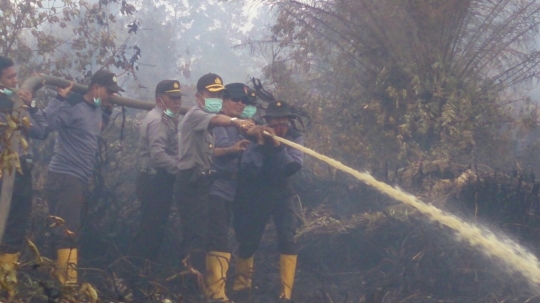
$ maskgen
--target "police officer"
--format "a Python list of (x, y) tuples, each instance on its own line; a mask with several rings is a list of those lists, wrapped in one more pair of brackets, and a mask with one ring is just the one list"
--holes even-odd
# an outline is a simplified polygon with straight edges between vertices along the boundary
[(66, 224), (53, 227), (54, 244), (57, 248), (56, 275), (62, 285), (77, 285), (77, 273), (75, 268), (77, 264), (78, 256), (77, 243), (83, 208), (89, 184), (96, 162), (96, 158), (98, 151), (98, 142), (103, 126), (106, 125), (112, 112), (112, 105), (109, 100), (117, 92), (124, 91), (117, 83), (115, 74), (105, 70), (99, 70), (91, 78), (88, 90), (84, 95), (71, 93), (73, 84), (66, 88), (58, 89), (58, 94), (56, 98), (52, 98), (45, 110), (48, 126), (47, 131), (58, 131), (58, 136), (55, 143), (52, 159), (50, 163), (45, 187), (50, 207), (51, 214), (64, 219)]
[[(303, 161), (303, 152), (283, 145), (279, 141), (266, 137), (262, 145), (257, 142), (251, 142), (241, 159), (241, 167), (235, 203), (233, 209), (233, 226), (239, 246), (236, 268), (236, 276), (232, 290), (239, 291), (251, 288), (251, 274), (253, 270), (253, 256), (258, 247), (269, 218), (272, 217), (276, 227), (280, 260), (280, 272), (282, 288), (279, 298), (283, 300), (290, 300), (293, 286), (297, 256), (297, 246), (294, 237), (300, 224), (298, 200), (289, 178), (301, 169)], [(282, 101), (276, 101), (269, 104), (264, 117), (267, 123), (276, 135), (299, 144), (303, 144), (303, 135), (298, 131), (290, 127), (290, 120), (295, 117), (287, 103)]]
[[(214, 179), (210, 189), (209, 200), (208, 241), (207, 248), (208, 254), (221, 256), (225, 259), (230, 256), (228, 240), (229, 223), (232, 203), (236, 192), (236, 183), (241, 155), (249, 143), (235, 126), (221, 126), (213, 128), (213, 133), (215, 140), (215, 145), (213, 161)], [(233, 83), (225, 86), (223, 97), (223, 105), (221, 111), (225, 116), (249, 119), (255, 114), (256, 110), (249, 95), (249, 87), (241, 83)], [(226, 272), (219, 267), (210, 266), (207, 270), (206, 283), (217, 292), (225, 289)], [(210, 257), (209, 261), (215, 260)]]
[[(0, 272), (7, 270), (12, 270), (14, 265), (18, 260), (20, 251), (25, 242), (26, 230), (30, 218), (32, 206), (33, 190), (32, 176), (31, 174), (33, 161), (32, 150), (23, 141), (16, 147), (11, 147), (13, 151), (18, 153), (21, 167), (21, 171), (16, 173), (12, 197), (12, 201), (4, 234), (0, 248)], [(13, 88), (17, 87), (18, 82), (16, 69), (12, 60), (6, 57), (0, 56), (0, 119), (3, 123), (7, 123), (7, 115), (14, 114)], [(26, 125), (21, 131), (22, 138), (27, 144), (30, 139), (45, 139), (47, 123), (41, 111), (35, 105), (31, 93), (24, 91), (19, 91), (19, 96), (27, 106), (27, 111), (22, 107), (19, 118), (29, 116), (30, 126)], [(1, 155), (9, 151), (5, 146), (1, 146)], [(1, 127), (0, 131), (4, 134), (5, 127)]]
[[(221, 77), (212, 73), (203, 76), (198, 80), (196, 98), (198, 104), (189, 110), (184, 117), (180, 125), (180, 139), (179, 172), (176, 177), (174, 193), (175, 200), (178, 204), (182, 223), (183, 235), (182, 244), (185, 256), (191, 256), (196, 269), (201, 270), (202, 264), (199, 264), (199, 256), (207, 252), (207, 239), (208, 197), (212, 180), (212, 158), (215, 148), (215, 143), (212, 131), (214, 127), (222, 126), (226, 127), (233, 126), (240, 130), (246, 130), (253, 125), (253, 121), (240, 119), (220, 114), (222, 107), (222, 95), (225, 88)], [(217, 271), (226, 272), (228, 268), (230, 253), (219, 252), (206, 254), (205, 260), (208, 277), (220, 276), (212, 273)], [(215, 282), (210, 278), (207, 283), (206, 295), (211, 299), (222, 301), (228, 301), (224, 289), (220, 289), (220, 284)]]
[(174, 179), (179, 170), (178, 163), (178, 135), (177, 130), (179, 113), (182, 100), (181, 86), (178, 80), (163, 80), (157, 84), (155, 91), (156, 106), (144, 118), (140, 127), (139, 150), (140, 170), (136, 182), (136, 192), (141, 205), (141, 222), (130, 250), (130, 255), (155, 262), (162, 243), (164, 229), (167, 221), (172, 201)]

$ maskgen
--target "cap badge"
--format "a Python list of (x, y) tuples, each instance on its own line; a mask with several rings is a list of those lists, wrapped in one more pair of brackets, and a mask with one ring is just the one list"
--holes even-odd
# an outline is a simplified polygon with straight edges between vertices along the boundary
[(248, 89), (245, 85), (243, 88), (245, 94), (248, 94)]
[(178, 83), (176, 81), (173, 86), (174, 86), (175, 89), (178, 89), (179, 87)]
[(221, 78), (216, 78), (215, 81), (216, 84), (222, 84), (221, 80), (219, 79)]
[(282, 105), (280, 104), (282, 103), (278, 102), (277, 101), (276, 106), (280, 107)]
[(112, 80), (113, 82), (117, 82), (117, 79), (115, 75), (113, 75)]

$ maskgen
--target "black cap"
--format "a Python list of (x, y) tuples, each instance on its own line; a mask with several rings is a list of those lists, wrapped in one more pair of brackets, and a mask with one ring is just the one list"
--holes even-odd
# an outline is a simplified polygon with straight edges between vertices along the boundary
[(180, 97), (182, 96), (180, 82), (176, 80), (163, 80), (158, 83), (156, 87), (155, 94), (164, 94), (171, 97)]
[(223, 86), (223, 82), (222, 78), (218, 75), (213, 73), (208, 73), (200, 78), (197, 83), (197, 90), (200, 91), (206, 90), (212, 92), (217, 92), (225, 90), (225, 87)]
[(271, 102), (270, 102), (265, 112), (265, 114), (264, 118), (271, 117), (289, 117), (294, 118), (297, 116), (292, 113), (291, 108), (289, 104), (283, 101), (273, 101)]
[(232, 83), (230, 84), (224, 85), (226, 89), (223, 94), (223, 98), (234, 99), (240, 99), (245, 104), (250, 104), (251, 102), (250, 98), (249, 97), (249, 87), (242, 83)]
[(119, 92), (124, 92), (124, 91), (119, 85), (118, 87), (116, 76), (115, 74), (106, 70), (99, 70), (91, 77), (90, 86), (97, 84), (103, 86), (112, 91), (116, 93)]
[(255, 104), (256, 101), (258, 97), (256, 91), (253, 89), (249, 87), (248, 88), (248, 97), (250, 101), (251, 104)]

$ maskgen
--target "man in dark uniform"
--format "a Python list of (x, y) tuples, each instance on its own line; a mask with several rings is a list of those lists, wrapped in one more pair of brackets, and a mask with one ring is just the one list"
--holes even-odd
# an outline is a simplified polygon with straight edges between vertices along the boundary
[[(21, 131), (21, 141), (18, 146), (7, 149), (6, 146), (2, 146), (0, 156), (12, 152), (16, 152), (19, 156), (21, 171), (16, 172), (11, 205), (3, 238), (0, 244), (0, 274), (4, 275), (4, 271), (12, 270), (14, 265), (18, 260), (20, 252), (24, 245), (27, 228), (31, 216), (33, 192), (33, 185), (31, 172), (33, 163), (32, 150), (28, 148), (29, 139), (45, 139), (47, 123), (41, 111), (35, 105), (31, 93), (24, 91), (19, 91), (19, 96), (27, 107), (27, 111), (22, 107), (19, 120), (29, 117), (30, 125), (25, 125)], [(14, 63), (11, 59), (0, 56), (0, 121), (6, 124), (8, 116), (13, 114), (14, 102), (12, 99), (14, 93), (11, 89), (16, 87), (18, 83), (17, 74)], [(0, 128), (0, 132), (5, 136), (5, 126)], [(10, 296), (15, 293), (11, 292)]]
[[(208, 203), (209, 214), (208, 223), (208, 235), (207, 254), (212, 255), (230, 256), (230, 251), (228, 241), (229, 224), (232, 204), (236, 191), (236, 183), (241, 155), (249, 143), (235, 126), (220, 126), (213, 129), (213, 133), (215, 140), (215, 147), (212, 167), (215, 171), (214, 176), (214, 181), (211, 186)], [(250, 118), (255, 114), (256, 108), (249, 96), (249, 87), (241, 83), (233, 83), (225, 86), (223, 97), (223, 105), (221, 111), (225, 116)], [(208, 267), (206, 275), (206, 284), (218, 292), (225, 290), (226, 271), (215, 267)]]
[[(219, 271), (227, 272), (230, 257), (230, 253), (207, 254), (207, 235), (208, 197), (212, 180), (212, 157), (214, 153), (214, 137), (211, 129), (220, 126), (233, 126), (241, 130), (246, 130), (255, 124), (251, 121), (227, 116), (219, 113), (222, 107), (222, 95), (225, 88), (221, 77), (215, 74), (210, 73), (203, 76), (198, 80), (196, 98), (198, 104), (189, 110), (184, 117), (180, 125), (180, 139), (179, 172), (176, 178), (174, 192), (174, 198), (178, 205), (182, 223), (183, 235), (182, 245), (185, 256), (195, 258), (193, 264), (197, 270), (202, 271), (202, 264), (199, 264), (198, 255), (206, 254), (206, 267), (208, 272)], [(219, 284), (210, 282), (205, 292), (210, 299), (227, 302), (224, 289), (219, 289)]]
[[(233, 290), (238, 291), (251, 288), (251, 275), (253, 268), (253, 256), (258, 247), (269, 218), (272, 217), (276, 227), (280, 257), (280, 271), (282, 288), (280, 296), (280, 300), (290, 300), (293, 286), (297, 256), (297, 245), (294, 238), (300, 224), (296, 194), (290, 182), (290, 177), (301, 169), (303, 161), (303, 153), (293, 148), (285, 146), (276, 140), (267, 137), (262, 145), (252, 141), (242, 156), (240, 175), (233, 212), (233, 226), (239, 246), (236, 270), (236, 278), (233, 285)], [(272, 128), (276, 135), (299, 144), (303, 144), (303, 135), (290, 127), (290, 122), (295, 116), (286, 102), (274, 101), (269, 104), (264, 117), (268, 127)]]
[(113, 94), (124, 90), (118, 86), (115, 74), (105, 70), (99, 70), (91, 78), (88, 90), (84, 95), (70, 93), (73, 84), (66, 88), (58, 89), (58, 96), (50, 100), (45, 112), (48, 123), (47, 131), (58, 131), (58, 136), (56, 140), (45, 186), (46, 192), (50, 206), (51, 214), (65, 220), (65, 224), (54, 227), (53, 231), (54, 243), (57, 249), (56, 276), (62, 285), (77, 285), (77, 274), (76, 269), (78, 252), (77, 248), (78, 232), (83, 214), (83, 208), (89, 184), (96, 163), (96, 156), (98, 152), (98, 141), (102, 129), (107, 123), (112, 111), (112, 105), (109, 101)]

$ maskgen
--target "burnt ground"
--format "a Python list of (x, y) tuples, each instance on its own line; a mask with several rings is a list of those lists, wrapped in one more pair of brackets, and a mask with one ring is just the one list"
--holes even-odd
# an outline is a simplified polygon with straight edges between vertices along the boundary
[[(529, 289), (528, 284), (520, 275), (506, 272), (497, 260), (490, 260), (474, 249), (456, 241), (453, 232), (430, 222), (413, 211), (347, 178), (338, 181), (319, 179), (306, 173), (297, 179), (297, 188), (302, 197), (306, 222), (299, 235), (300, 251), (293, 297), (295, 302), (325, 303), (340, 302), (540, 302)], [(540, 223), (535, 213), (538, 209), (538, 185), (528, 177), (479, 172), (464, 184), (452, 183), (444, 201), (438, 205), (473, 221), (481, 222), (509, 235), (536, 253)], [(97, 290), (102, 302), (119, 302), (129, 293), (121, 279), (129, 276), (129, 261), (123, 254), (137, 221), (137, 204), (132, 201), (128, 205), (124, 196), (120, 199), (111, 191), (94, 204), (84, 229), (81, 246), (81, 281), (88, 282)], [(187, 267), (180, 261), (180, 222), (173, 208), (166, 233), (165, 245), (160, 252), (159, 264), (152, 264), (143, 279), (144, 290), (152, 294), (152, 302), (204, 302), (195, 287), (196, 275), (183, 273)], [(255, 257), (254, 291), (241, 297), (231, 294), (236, 302), (276, 302), (279, 291), (279, 255), (276, 248), (274, 228), (270, 223), (260, 248)], [(50, 274), (51, 266), (36, 266), (34, 254), (25, 248), (19, 277), (18, 298), (21, 302), (41, 302), (47, 300), (43, 288), (55, 286)], [(51, 249), (47, 245), (47, 223), (44, 206), (38, 199), (32, 236), (44, 256), (51, 256)], [(409, 189), (426, 198), (425, 188), (434, 188), (439, 179), (427, 175)], [(72, 301), (88, 301), (87, 296), (66, 293), (63, 298)], [(98, 201), (110, 201), (107, 206)], [(234, 238), (231, 233), (231, 242), (234, 249)], [(234, 272), (234, 260), (229, 275)]]
[[(521, 275), (506, 272), (497, 260), (489, 260), (474, 248), (456, 241), (453, 232), (429, 221), (412, 210), (373, 191), (352, 178), (339, 173), (327, 177), (317, 176), (306, 170), (295, 178), (295, 186), (302, 199), (306, 224), (299, 233), (300, 250), (293, 298), (295, 302), (318, 303), (355, 303), (359, 302), (394, 303), (540, 302)], [(441, 208), (504, 233), (537, 254), (540, 235), (540, 199), (538, 195), (540, 184), (531, 172), (512, 171), (505, 173), (471, 167), (434, 162), (417, 165), (391, 172), (375, 172), (376, 178), (400, 187)], [(132, 270), (124, 253), (137, 225), (139, 210), (134, 191), (137, 132), (137, 119), (127, 118), (123, 141), (117, 141), (118, 128), (103, 141), (99, 167), (94, 179), (81, 241), (80, 280), (91, 284), (97, 291), (101, 302), (120, 302), (130, 291), (124, 288)], [(141, 278), (143, 290), (152, 295), (152, 302), (203, 302), (196, 287), (197, 275), (185, 272), (188, 268), (180, 260), (180, 223), (177, 213), (173, 207), (167, 226), (164, 245), (159, 253), (159, 264), (152, 264)], [(260, 248), (255, 256), (254, 291), (242, 298), (230, 294), (238, 302), (276, 302), (279, 291), (279, 266), (273, 226), (269, 224)], [(56, 287), (49, 264), (37, 265), (34, 252), (24, 246), (18, 280), (16, 300), (20, 302), (58, 302), (60, 299), (48, 298), (45, 293)], [(34, 147), (41, 158), (34, 172), (36, 195), (32, 226), (28, 235), (43, 255), (52, 259), (52, 248), (48, 246), (49, 222), (47, 218), (47, 203), (41, 199), (46, 172), (54, 137)], [(90, 301), (88, 295), (64, 291), (63, 300), (73, 302)], [(233, 258), (229, 276), (235, 271)], [(234, 250), (234, 238), (231, 233), (231, 246)]]

